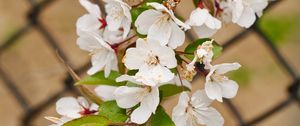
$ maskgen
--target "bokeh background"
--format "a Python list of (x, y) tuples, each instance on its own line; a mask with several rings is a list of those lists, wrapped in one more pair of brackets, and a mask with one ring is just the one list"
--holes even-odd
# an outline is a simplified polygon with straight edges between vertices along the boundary
[[(89, 58), (86, 52), (81, 51), (76, 45), (76, 38), (75, 25), (77, 18), (86, 13), (77, 0), (58, 0), (52, 1), (41, 8), (35, 8), (41, 10), (37, 19), (38, 24), (28, 24), (28, 14), (35, 3), (43, 4), (46, 0), (0, 0), (0, 90), (0, 118), (1, 126), (14, 126), (25, 125), (44, 126), (52, 123), (44, 119), (44, 116), (58, 116), (55, 112), (55, 100), (62, 96), (74, 96), (78, 95), (69, 85), (65, 85), (67, 73), (63, 66), (57, 58), (56, 51), (59, 50), (64, 53), (68, 62), (74, 69), (78, 69), (89, 63)], [(239, 70), (230, 73), (230, 77), (235, 80), (240, 84), (240, 89), (237, 96), (231, 102), (241, 114), (243, 120), (247, 121), (251, 120), (272, 108), (282, 101), (286, 100), (289, 95), (287, 89), (294, 80), (274, 57), (269, 48), (262, 38), (256, 32), (250, 31), (246, 36), (236, 42), (226, 49), (222, 56), (217, 59), (215, 63), (226, 62), (240, 62), (243, 67)], [(268, 10), (265, 14), (259, 21), (257, 27), (261, 29), (272, 42), (296, 73), (299, 74), (300, 68), (300, 13), (300, 0), (282, 0)], [(300, 102), (292, 101), (285, 107), (268, 118), (254, 125), (261, 126), (300, 126)], [(234, 36), (245, 30), (233, 24), (225, 24), (223, 28), (214, 37), (221, 45)], [(221, 112), (225, 119), (225, 126), (231, 126), (240, 125), (233, 111), (228, 107), (232, 104), (224, 103), (214, 103), (214, 106)], [(192, 0), (183, 0), (177, 11), (178, 15), (187, 18), (189, 13), (193, 10)], [(177, 102), (176, 96), (163, 103), (168, 112), (171, 113), (171, 109)], [(203, 78), (197, 78), (193, 84), (194, 89), (203, 87)], [(24, 29), (21, 35), (8, 46), (6, 44), (20, 29)], [(13, 90), (16, 90), (22, 97), (20, 98), (15, 96)], [(49, 42), (49, 37), (54, 39)], [(24, 104), (21, 99), (26, 99)]]

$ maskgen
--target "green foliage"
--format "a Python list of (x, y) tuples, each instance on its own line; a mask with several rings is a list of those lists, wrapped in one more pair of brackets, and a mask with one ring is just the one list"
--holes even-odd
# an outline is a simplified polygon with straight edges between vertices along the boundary
[(169, 116), (165, 111), (163, 107), (162, 106), (158, 106), (158, 107), (154, 115), (152, 115), (152, 116), (149, 120), (145, 125), (148, 126), (175, 126), (174, 122), (172, 120)]
[[(211, 39), (207, 38), (203, 38), (205, 39), (199, 39), (194, 42), (190, 44), (186, 47), (184, 52), (189, 54), (184, 55), (191, 60), (194, 58), (194, 53), (197, 49), (198, 46), (207, 41), (211, 41)], [(215, 58), (221, 55), (222, 51), (222, 47), (215, 41), (213, 41), (213, 47), (214, 45), (213, 49), (214, 57)]]
[(186, 87), (178, 86), (174, 84), (165, 84), (167, 85), (163, 85), (159, 87), (160, 93), (162, 94), (160, 94), (162, 98), (164, 98), (175, 95), (184, 91), (188, 91), (189, 89)]
[(115, 123), (120, 122), (125, 122), (128, 117), (126, 114), (126, 110), (119, 107), (118, 106), (116, 102), (117, 101), (108, 101), (103, 103), (102, 103), (100, 107), (99, 108), (99, 115), (105, 117), (111, 121)]
[(299, 27), (300, 18), (294, 15), (288, 16), (281, 16), (271, 17), (267, 15), (260, 20), (259, 21), (259, 26), (266, 35), (271, 39), (274, 44), (278, 44), (285, 40), (292, 32), (294, 30), (297, 28), (297, 24)]
[(125, 85), (125, 82), (116, 82), (115, 79), (121, 75), (119, 73), (115, 71), (111, 71), (110, 75), (106, 78), (105, 79), (104, 72), (105, 71), (100, 71), (93, 75), (87, 77), (83, 79), (76, 83), (76, 85), (83, 85), (81, 84), (90, 85), (106, 85), (117, 86), (121, 86)]
[(229, 75), (230, 79), (234, 80), (241, 86), (245, 86), (250, 83), (251, 78), (250, 77), (251, 74), (249, 70), (244, 67), (241, 68), (241, 69), (234, 71), (230, 72)]
[(100, 116), (93, 115), (89, 116), (85, 116), (77, 119), (75, 119), (64, 124), (63, 126), (109, 126), (110, 122), (107, 118)]

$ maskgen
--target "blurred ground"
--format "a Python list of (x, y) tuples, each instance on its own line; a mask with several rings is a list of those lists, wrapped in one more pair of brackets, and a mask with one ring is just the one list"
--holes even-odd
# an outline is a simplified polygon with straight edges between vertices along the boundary
[[(216, 63), (225, 62), (240, 62), (243, 67), (238, 71), (231, 73), (231, 77), (238, 81), (240, 85), (240, 89), (237, 97), (233, 99), (234, 104), (238, 107), (244, 117), (249, 120), (260, 114), (280, 101), (286, 98), (286, 88), (291, 81), (284, 70), (280, 67), (269, 52), (267, 47), (260, 41), (262, 41), (255, 33), (250, 33), (252, 34), (226, 51), (221, 57), (217, 59)], [(18, 43), (4, 53), (0, 60), (1, 66), (10, 75), (26, 98), (30, 101), (31, 106), (34, 106), (41, 102), (52, 94), (62, 89), (61, 81), (65, 78), (65, 73), (63, 67), (56, 58), (55, 54), (36, 30), (32, 29), (27, 33), (28, 35), (20, 39)], [(298, 34), (300, 31), (300, 7), (299, 9), (300, 1), (292, 0), (287, 0), (281, 2), (265, 15), (261, 21), (261, 27), (275, 43), (276, 45), (292, 65), (300, 72), (300, 38)], [(73, 0), (59, 0), (45, 10), (41, 15), (41, 21), (50, 31), (59, 42), (64, 51), (76, 67), (81, 66), (88, 61), (87, 54), (80, 50), (75, 43), (76, 39), (75, 26), (76, 19), (85, 13), (84, 9), (80, 6), (78, 2)], [(0, 3), (0, 44), (16, 30), (21, 26), (25, 24), (26, 19), (25, 15), (29, 8), (29, 4), (24, 1), (6, 1), (2, 0)], [(19, 125), (23, 112), (16, 100), (7, 89), (1, 79), (0, 82), (0, 121), (2, 126), (14, 126)], [(295, 104), (291, 105), (265, 121), (258, 126), (300, 126), (300, 112), (299, 105)], [(226, 25), (214, 38), (220, 43), (224, 42), (242, 30), (236, 26), (232, 25)], [(236, 125), (235, 120), (224, 104), (217, 103), (213, 104), (220, 110), (225, 119), (225, 126), (232, 126)], [(33, 124), (39, 126), (50, 124), (43, 116), (56, 116), (53, 103), (53, 105), (36, 118)], [(193, 9), (189, 0), (184, 0), (180, 6), (178, 13), (187, 19), (185, 14)], [(170, 114), (172, 108), (177, 102), (177, 100), (169, 100), (163, 104)], [(203, 86), (202, 78), (194, 82), (194, 90)]]

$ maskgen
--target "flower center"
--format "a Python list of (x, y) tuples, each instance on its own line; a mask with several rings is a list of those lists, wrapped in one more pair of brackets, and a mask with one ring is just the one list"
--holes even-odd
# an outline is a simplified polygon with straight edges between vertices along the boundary
[(216, 73), (212, 74), (210, 78), (211, 78), (212, 81), (217, 82), (222, 82), (228, 79), (227, 78), (227, 77), (223, 75), (219, 74), (214, 74)]
[(143, 87), (143, 90), (137, 93), (139, 94), (135, 95), (138, 96), (135, 98), (139, 100), (137, 101), (142, 101), (146, 95), (148, 95), (151, 91), (151, 87), (150, 86), (147, 86)]
[(148, 60), (147, 58), (146, 63), (150, 66), (155, 66), (155, 65), (159, 64), (159, 57), (155, 55), (151, 52), (148, 54)]

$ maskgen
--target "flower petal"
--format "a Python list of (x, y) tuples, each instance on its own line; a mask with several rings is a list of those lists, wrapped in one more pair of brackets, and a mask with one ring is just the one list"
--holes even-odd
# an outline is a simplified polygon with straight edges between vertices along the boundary
[(102, 23), (98, 21), (98, 18), (93, 15), (89, 14), (86, 14), (82, 16), (77, 20), (76, 24), (77, 32), (77, 33), (80, 37), (82, 33), (80, 32), (89, 31), (98, 32), (100, 33), (99, 27), (100, 28), (102, 24)]
[(140, 102), (139, 97), (140, 97), (139, 95), (145, 90), (142, 88), (136, 87), (132, 87), (122, 86), (116, 89), (114, 93), (116, 101), (119, 107), (120, 106), (122, 108), (129, 108), (133, 107), (139, 103)]
[(241, 16), (237, 22), (237, 24), (243, 27), (248, 28), (255, 22), (256, 18), (255, 12), (250, 7), (246, 7), (246, 9), (245, 7)]
[(177, 47), (182, 45), (184, 43), (185, 39), (185, 35), (184, 31), (181, 30), (173, 21), (169, 21), (171, 25), (172, 29), (171, 35), (170, 38), (168, 45), (170, 47), (173, 49), (177, 48)]
[(137, 28), (138, 33), (145, 35), (149, 33), (148, 32), (150, 28), (154, 23), (162, 14), (161, 12), (151, 9), (147, 10), (140, 14), (137, 18), (135, 22), (135, 25)]
[(88, 12), (96, 17), (101, 17), (101, 12), (99, 6), (90, 2), (89, 0), (79, 0), (80, 3)]
[(60, 99), (56, 102), (56, 109), (57, 113), (63, 116), (66, 116), (70, 118), (79, 118), (81, 115), (79, 113), (82, 109), (82, 108), (78, 103), (77, 99), (76, 99), (72, 97), (64, 97)]
[(199, 38), (208, 38), (214, 35), (217, 31), (217, 29), (212, 29), (206, 26), (207, 25), (203, 25), (201, 26), (197, 26), (193, 27), (193, 28), (195, 32)]
[(97, 95), (104, 101), (110, 101), (115, 99), (114, 96), (114, 92), (118, 87), (113, 86), (101, 85), (102, 86), (97, 86), (94, 90)]
[[(171, 35), (171, 31), (172, 29), (171, 25), (168, 20), (160, 19), (159, 19), (154, 22), (154, 23), (149, 29), (147, 38), (153, 40), (159, 41), (161, 44), (162, 45), (166, 45), (169, 41)], [(161, 17), (159, 18), (163, 18), (165, 17)]]
[(206, 94), (205, 90), (197, 90), (192, 96), (191, 100), (191, 104), (196, 108), (207, 107), (212, 103), (212, 100), (208, 98), (207, 94)]
[(222, 90), (219, 84), (215, 82), (207, 81), (205, 84), (205, 90), (207, 95), (210, 99), (215, 100), (215, 99), (219, 101), (220, 102), (224, 101), (222, 99)]
[(240, 68), (242, 66), (240, 64), (235, 62), (236, 63), (224, 63), (213, 66), (213, 69), (215, 69), (215, 73), (220, 74), (224, 74), (230, 71), (236, 70)]
[(215, 109), (211, 107), (203, 109), (195, 109), (196, 114), (195, 115), (197, 118), (197, 123), (204, 125), (211, 126), (223, 126), (224, 122), (224, 120), (221, 114)]
[(138, 124), (142, 124), (146, 122), (150, 117), (152, 113), (152, 112), (148, 107), (146, 104), (142, 103), (141, 104), (141, 105), (132, 112), (131, 117), (131, 121)]
[(232, 98), (236, 96), (239, 86), (238, 85), (235, 81), (229, 80), (226, 81), (221, 84), (220, 85), (222, 89), (222, 96), (225, 98)]

